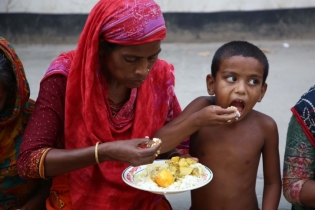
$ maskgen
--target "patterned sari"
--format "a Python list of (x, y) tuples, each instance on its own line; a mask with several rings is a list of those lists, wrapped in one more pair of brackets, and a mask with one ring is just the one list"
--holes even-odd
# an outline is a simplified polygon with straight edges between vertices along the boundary
[(315, 210), (315, 208), (307, 207), (302, 205), (300, 199), (300, 193), (304, 183), (309, 180), (314, 180), (315, 162), (315, 105), (315, 86), (311, 87), (307, 93), (303, 94), (299, 101), (297, 103), (292, 109), (293, 115), (290, 121), (288, 130), (284, 162), (283, 177), (283, 189), (286, 199), (292, 204), (292, 210)]
[(28, 83), (24, 71), (23, 66), (13, 47), (9, 43), (9, 42), (2, 37), (0, 37), (0, 48), (12, 64), (17, 83), (16, 96), (14, 103), (6, 103), (0, 113), (0, 209), (14, 209), (21, 208), (32, 195), (34, 193), (36, 185), (36, 180), (27, 179), (27, 180), (20, 178), (17, 171), (16, 162), (19, 152), (23, 133), (34, 106), (34, 101), (29, 98), (30, 93)]

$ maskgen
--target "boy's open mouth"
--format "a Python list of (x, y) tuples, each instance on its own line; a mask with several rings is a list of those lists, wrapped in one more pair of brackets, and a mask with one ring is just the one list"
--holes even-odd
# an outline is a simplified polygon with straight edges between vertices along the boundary
[(232, 106), (236, 107), (240, 114), (242, 114), (242, 112), (244, 108), (245, 104), (244, 101), (240, 100), (235, 100), (229, 105)]

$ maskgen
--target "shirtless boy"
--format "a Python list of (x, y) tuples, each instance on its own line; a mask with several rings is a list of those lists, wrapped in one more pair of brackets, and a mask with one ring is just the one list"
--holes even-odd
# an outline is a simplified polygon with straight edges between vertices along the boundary
[[(256, 103), (261, 101), (267, 89), (266, 79), (268, 74), (268, 62), (266, 57), (260, 49), (246, 41), (232, 41), (219, 48), (213, 58), (211, 69), (211, 75), (207, 75), (206, 81), (207, 85), (207, 90), (210, 96), (202, 96), (197, 98), (186, 107), (182, 114), (157, 132), (155, 136), (161, 138), (163, 142), (162, 147), (168, 147), (172, 143), (167, 143), (169, 139), (173, 139), (173, 143), (181, 140), (190, 135), (190, 154), (212, 170), (214, 176), (212, 181), (204, 187), (191, 191), (192, 206), (190, 210), (255, 210), (259, 209), (255, 189), (257, 172), (261, 154), (263, 159), (264, 181), (264, 186), (262, 206), (262, 210), (278, 210), (281, 191), (281, 185), (277, 126), (274, 120), (270, 117), (253, 109)], [(241, 116), (232, 109), (226, 109), (231, 106), (236, 107)]]

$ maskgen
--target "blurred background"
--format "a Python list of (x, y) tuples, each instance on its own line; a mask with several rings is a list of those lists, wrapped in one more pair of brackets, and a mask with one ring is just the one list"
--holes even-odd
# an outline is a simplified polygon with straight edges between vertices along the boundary
[[(155, 0), (161, 7), (164, 14), (168, 30), (166, 42), (205, 42), (224, 41), (234, 39), (287, 39), (296, 38), (303, 39), (314, 38), (315, 26), (315, 0), (222, 0), (218, 1), (212, 0)], [(98, 0), (56, 0), (52, 1), (48, 0), (29, 0), (25, 1), (15, 0), (0, 0), (0, 29), (1, 35), (6, 37), (14, 43), (76, 43), (78, 37), (84, 25), (87, 15)]]
[[(167, 37), (163, 42), (160, 57), (175, 65), (176, 83), (175, 91), (183, 109), (192, 100), (201, 95), (207, 95), (205, 83), (206, 75), (210, 73), (210, 66), (213, 55), (218, 47), (229, 41), (236, 40), (247, 40), (258, 46), (265, 52), (270, 64), (270, 71), (267, 79), (268, 87), (266, 94), (262, 102), (256, 105), (255, 109), (265, 113), (274, 118), (278, 125), (279, 133), (279, 146), (281, 166), (282, 167), (287, 127), (291, 114), (290, 109), (310, 86), (314, 85), (315, 73), (315, 0), (223, 0), (219, 1), (209, 0), (155, 0), (162, 8), (168, 31)], [(56, 0), (52, 1), (44, 0), (0, 0), (0, 35), (8, 39), (15, 48), (24, 65), (27, 77), (30, 84), (32, 98), (36, 100), (40, 81), (51, 61), (62, 52), (75, 49), (77, 41), (84, 26), (88, 14), (98, 0)], [(189, 192), (168, 196), (174, 209), (175, 210), (188, 210), (190, 206), (190, 196)], [(257, 175), (257, 181), (256, 190), (259, 203), (261, 205), (263, 186), (263, 174), (262, 165), (260, 164)], [(290, 210), (290, 205), (282, 196), (278, 210)]]

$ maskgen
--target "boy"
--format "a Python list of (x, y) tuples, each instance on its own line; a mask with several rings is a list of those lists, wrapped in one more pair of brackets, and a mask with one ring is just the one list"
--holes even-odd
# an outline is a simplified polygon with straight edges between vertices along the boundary
[[(256, 177), (261, 153), (263, 158), (264, 180), (264, 188), (262, 210), (277, 210), (281, 192), (281, 185), (277, 126), (274, 120), (270, 117), (253, 109), (254, 105), (262, 100), (267, 88), (266, 80), (269, 68), (267, 58), (259, 48), (245, 41), (232, 41), (219, 48), (215, 54), (212, 62), (211, 73), (206, 79), (209, 96), (201, 96), (192, 101), (178, 117), (158, 131), (155, 136), (162, 139), (164, 149), (175, 142), (179, 142), (187, 136), (191, 135), (190, 140), (190, 155), (198, 158), (199, 162), (209, 167), (214, 175), (213, 179), (207, 186), (191, 191), (192, 206), (190, 210), (216, 210), (220, 209), (229, 210), (258, 210), (258, 203), (255, 191)], [(227, 108), (231, 106), (237, 107), (237, 111)]]

